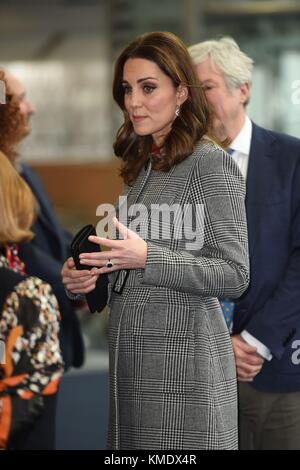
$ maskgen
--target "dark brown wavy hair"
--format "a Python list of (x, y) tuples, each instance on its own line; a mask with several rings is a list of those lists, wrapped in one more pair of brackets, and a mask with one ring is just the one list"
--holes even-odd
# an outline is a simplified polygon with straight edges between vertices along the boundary
[(151, 32), (140, 36), (125, 48), (117, 60), (115, 65), (113, 85), (113, 98), (124, 113), (124, 122), (117, 134), (114, 146), (115, 154), (122, 159), (124, 163), (121, 170), (121, 175), (125, 183), (132, 185), (144, 164), (148, 160), (152, 142), (152, 136), (136, 136), (124, 104), (123, 71), (126, 60), (133, 58), (141, 58), (154, 62), (172, 81), (176, 89), (180, 85), (188, 87), (188, 99), (181, 105), (180, 114), (173, 122), (171, 131), (166, 138), (164, 145), (164, 157), (155, 162), (154, 166), (155, 170), (167, 171), (174, 165), (179, 163), (193, 152), (195, 144), (205, 135), (215, 140), (211, 128), (211, 117), (207, 102), (196, 73), (195, 67), (184, 43), (176, 36), (169, 32)]
[(0, 79), (4, 84), (6, 92), (6, 104), (0, 104), (0, 149), (13, 163), (16, 156), (16, 145), (21, 141), (24, 136), (24, 118), (21, 114), (19, 108), (19, 104), (16, 97), (12, 94), (10, 92), (5, 76), (5, 71), (0, 69)]

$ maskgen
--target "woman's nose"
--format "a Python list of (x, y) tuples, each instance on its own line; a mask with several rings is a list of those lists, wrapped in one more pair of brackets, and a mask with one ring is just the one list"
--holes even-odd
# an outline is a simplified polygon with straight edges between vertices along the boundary
[(134, 90), (131, 94), (131, 103), (130, 103), (132, 107), (140, 107), (142, 103), (141, 101), (141, 97), (139, 92), (138, 91), (134, 92)]

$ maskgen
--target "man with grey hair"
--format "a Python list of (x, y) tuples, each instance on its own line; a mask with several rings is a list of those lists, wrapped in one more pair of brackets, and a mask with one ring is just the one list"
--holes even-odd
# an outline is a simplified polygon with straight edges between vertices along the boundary
[(233, 313), (232, 342), (236, 363), (239, 388), (240, 449), (300, 449), (300, 362), (295, 360), (300, 336), (300, 140), (261, 128), (250, 120), (246, 113), (246, 106), (249, 100), (253, 62), (239, 47), (232, 38), (225, 37), (218, 40), (207, 41), (191, 46), (189, 50), (194, 62), (212, 112), (214, 132), (219, 139), (229, 138), (231, 142), (229, 151), (247, 182), (246, 208), (248, 222), (251, 278), (249, 289), (234, 304), (228, 299), (222, 299), (222, 306)]

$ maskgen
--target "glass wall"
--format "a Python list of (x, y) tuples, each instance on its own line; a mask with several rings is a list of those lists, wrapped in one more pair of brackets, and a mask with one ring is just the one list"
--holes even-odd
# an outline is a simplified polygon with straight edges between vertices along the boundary
[(250, 117), (258, 123), (271, 129), (288, 133), (300, 138), (300, 1), (292, 1), (234, 1), (220, 0), (206, 3), (203, 15), (204, 35), (199, 29), (199, 40), (226, 35), (232, 36), (244, 51), (254, 59), (255, 64), (253, 78), (252, 96), (248, 110)]
[(108, 91), (110, 87), (110, 64), (106, 55), (96, 60), (68, 61), (60, 61), (56, 60), (42, 61), (10, 62), (4, 65), (19, 78), (25, 86), (30, 100), (34, 105), (36, 111), (32, 119), (32, 133), (24, 143), (21, 150), (23, 158), (33, 163), (58, 163), (95, 162), (104, 161), (111, 158), (111, 99)]

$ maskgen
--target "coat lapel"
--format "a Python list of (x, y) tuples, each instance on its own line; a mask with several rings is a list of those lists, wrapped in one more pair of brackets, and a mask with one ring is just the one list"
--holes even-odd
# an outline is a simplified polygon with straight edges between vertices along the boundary
[(156, 191), (152, 193), (151, 198), (145, 202), (141, 196), (150, 176), (152, 169), (152, 165), (150, 160), (147, 168), (143, 169), (132, 188), (131, 188), (127, 194), (127, 202), (128, 208), (134, 204), (141, 202), (147, 205), (150, 204), (158, 204), (162, 202), (166, 202), (171, 204), (175, 197), (175, 192), (173, 191), (171, 196), (168, 194), (164, 194), (166, 188), (175, 170), (176, 166), (174, 166), (167, 172), (158, 172), (156, 176)]
[(269, 133), (253, 123), (253, 127), (248, 167), (246, 201), (246, 206), (248, 226), (249, 246), (250, 255), (252, 255), (255, 244), (257, 232), (263, 212), (263, 208), (268, 199), (271, 189), (272, 178), (270, 176), (273, 170), (272, 159), (272, 146), (274, 139)]

